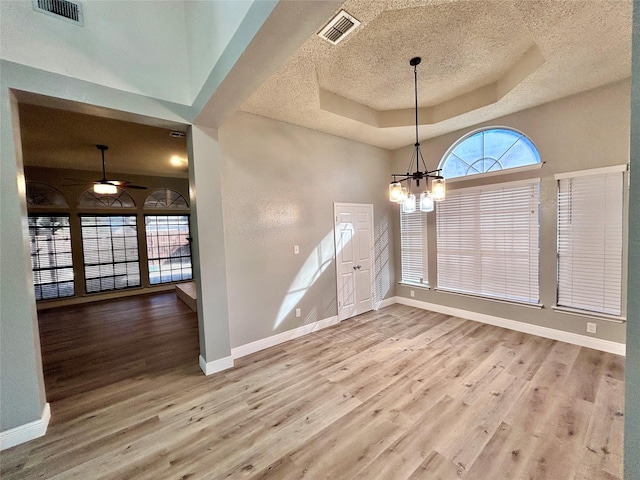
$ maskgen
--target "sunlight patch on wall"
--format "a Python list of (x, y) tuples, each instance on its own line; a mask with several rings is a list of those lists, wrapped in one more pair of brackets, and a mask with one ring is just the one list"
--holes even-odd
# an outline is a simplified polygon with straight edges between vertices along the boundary
[[(274, 325), (273, 330), (277, 329), (304, 296), (309, 289), (329, 266), (332, 262), (335, 256), (334, 245), (334, 232), (333, 230), (328, 233), (311, 253), (308, 257), (296, 276), (289, 289), (282, 303)], [(305, 321), (309, 320), (309, 316), (306, 316)]]
[(374, 229), (374, 270), (375, 274), (374, 281), (374, 309), (378, 309), (380, 304), (391, 288), (391, 277), (389, 245), (389, 230), (388, 219), (386, 215)]

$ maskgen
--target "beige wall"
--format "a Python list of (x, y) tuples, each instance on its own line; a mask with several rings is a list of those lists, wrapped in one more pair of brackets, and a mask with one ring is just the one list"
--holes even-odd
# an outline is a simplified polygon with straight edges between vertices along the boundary
[[(625, 324), (555, 312), (551, 308), (556, 302), (556, 184), (553, 174), (628, 163), (629, 153), (630, 82), (625, 80), (469, 128), (422, 142), (422, 150), (429, 169), (435, 169), (448, 148), (463, 135), (480, 127), (493, 126), (506, 126), (522, 131), (533, 141), (540, 153), (544, 166), (539, 170), (482, 179), (448, 183), (449, 189), (527, 178), (541, 177), (540, 277), (540, 298), (544, 308), (540, 310), (492, 301), (399, 285), (396, 292), (399, 296), (410, 297), (410, 290), (415, 290), (415, 299), (423, 301), (580, 334), (586, 334), (586, 321), (597, 323), (598, 338), (625, 343)], [(429, 282), (432, 287), (436, 286), (436, 237), (435, 212), (428, 216)], [(392, 152), (394, 173), (406, 170), (411, 154), (410, 147)], [(393, 217), (397, 282), (400, 277), (399, 209), (395, 207)]]
[[(390, 205), (387, 199), (387, 186), (390, 173), (390, 156), (388, 151), (330, 135), (245, 113), (237, 113), (220, 128), (219, 135), (223, 156), (222, 181), (231, 346), (236, 347), (337, 314), (335, 266), (333, 259), (333, 202), (373, 203), (376, 243), (376, 295), (379, 300), (395, 295), (391, 279), (393, 269), (390, 224)], [(300, 255), (293, 255), (293, 245), (300, 245)], [(294, 311), (301, 307), (301, 318), (295, 318)]]

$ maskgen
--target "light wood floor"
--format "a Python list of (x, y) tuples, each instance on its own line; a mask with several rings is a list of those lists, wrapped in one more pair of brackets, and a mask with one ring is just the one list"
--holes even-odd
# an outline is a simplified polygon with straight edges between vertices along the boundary
[(198, 339), (196, 315), (169, 293), (120, 301), (42, 312), (40, 321), (47, 389), (53, 415), (47, 436), (0, 453), (2, 478), (155, 479), (390, 479), (511, 479), (622, 479), (623, 399), (623, 358), (614, 355), (398, 305), (350, 319), (338, 325), (240, 359), (233, 369), (205, 378), (197, 366)]

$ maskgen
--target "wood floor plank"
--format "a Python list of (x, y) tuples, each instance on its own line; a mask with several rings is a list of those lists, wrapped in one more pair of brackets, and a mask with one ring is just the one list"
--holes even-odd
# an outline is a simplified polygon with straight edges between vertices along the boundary
[(39, 312), (39, 320), (47, 396), (53, 416), (46, 436), (0, 453), (0, 476), (5, 480), (40, 478), (108, 480), (135, 479), (338, 479), (395, 480), (438, 479), (509, 480), (532, 479), (622, 480), (624, 404), (624, 358), (471, 321), (399, 305), (364, 314), (334, 326), (235, 360), (234, 368), (205, 378), (198, 366), (199, 341), (196, 315), (170, 292)]

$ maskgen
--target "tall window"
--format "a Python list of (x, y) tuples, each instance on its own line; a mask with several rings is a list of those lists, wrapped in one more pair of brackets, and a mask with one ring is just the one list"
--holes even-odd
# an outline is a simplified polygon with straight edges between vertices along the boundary
[(137, 224), (135, 215), (107, 215), (103, 216), (81, 215), (82, 242), (84, 261), (86, 292), (90, 293), (121, 289), (129, 287), (140, 286), (140, 269), (138, 251)]
[(515, 130), (506, 128), (490, 128), (470, 133), (458, 140), (447, 152), (440, 163), (443, 175), (446, 179), (492, 172), (529, 165), (540, 164), (539, 153), (531, 141), (523, 134)]
[(428, 253), (427, 246), (427, 214), (418, 210), (412, 213), (405, 213), (400, 208), (401, 258), (401, 264), (402, 282), (411, 284), (428, 285), (427, 264)]
[(558, 305), (578, 309), (617, 316), (621, 314), (623, 234), (623, 208), (624, 172), (627, 166), (622, 166), (556, 175), (558, 187)]
[(151, 284), (155, 284), (192, 279), (192, 273), (189, 222), (189, 215), (145, 215), (145, 222), (148, 259), (149, 279)]
[(538, 270), (539, 248), (539, 179), (447, 191), (446, 201), (437, 204), (437, 239), (438, 285), (440, 289), (518, 302), (539, 303), (539, 274)]
[(29, 216), (29, 230), (31, 257), (36, 300), (42, 300), (74, 296), (74, 278), (69, 221), (69, 215), (59, 215), (37, 215)]

